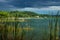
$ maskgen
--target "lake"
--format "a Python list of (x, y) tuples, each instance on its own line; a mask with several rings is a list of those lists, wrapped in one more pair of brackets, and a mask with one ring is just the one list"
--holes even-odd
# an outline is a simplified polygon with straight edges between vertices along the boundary
[[(9, 25), (16, 28), (25, 28), (27, 29), (23, 30), (24, 32), (20, 32), (20, 34), (18, 33), (17, 32), (18, 36), (21, 36), (21, 33), (23, 33), (23, 37), (24, 35), (23, 39), (26, 40), (48, 40), (49, 38), (50, 28), (49, 24), (51, 21), (51, 25), (54, 27), (52, 27), (52, 31), (54, 31), (55, 23), (55, 18), (41, 18), (43, 19), (39, 18), (35, 18), (37, 19), (24, 19), (24, 21), (23, 22), (19, 21), (13, 22), (4, 22), (2, 23), (8, 25), (9, 28)], [(60, 27), (59, 23), (60, 25), (60, 18), (58, 18), (58, 24), (59, 26), (57, 27)], [(29, 27), (30, 29), (28, 29)], [(21, 19), (20, 18), (20, 20), (21, 20)], [(50, 21), (50, 22), (49, 23), (49, 21)], [(0, 21), (0, 23), (1, 23), (1, 22)], [(33, 29), (31, 29), (31, 28), (32, 28)], [(14, 35), (13, 34), (13, 36), (14, 36)]]

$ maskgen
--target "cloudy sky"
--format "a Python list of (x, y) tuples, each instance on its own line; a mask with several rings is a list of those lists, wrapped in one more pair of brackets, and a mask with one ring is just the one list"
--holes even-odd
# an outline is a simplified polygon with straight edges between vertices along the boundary
[(48, 13), (48, 10), (54, 10), (52, 11), (56, 10), (60, 10), (60, 0), (0, 0), (0, 10), (13, 10), (26, 11), (33, 11), (39, 13), (44, 13), (42, 12), (47, 13)]

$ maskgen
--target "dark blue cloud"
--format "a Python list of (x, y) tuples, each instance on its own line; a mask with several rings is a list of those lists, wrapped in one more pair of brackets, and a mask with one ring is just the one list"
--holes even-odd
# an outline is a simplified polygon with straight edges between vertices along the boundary
[(8, 4), (14, 5), (16, 7), (21, 7), (19, 8), (28, 7), (36, 7), (49, 6), (60, 6), (60, 1), (58, 0), (57, 1), (55, 0), (51, 1), (53, 0), (14, 0), (12, 1)]
[(34, 7), (38, 8), (51, 6), (60, 6), (60, 0), (1, 0), (3, 1), (0, 0), (0, 9), (6, 9), (4, 8), (8, 9), (15, 8), (19, 8), (32, 7), (33, 8)]

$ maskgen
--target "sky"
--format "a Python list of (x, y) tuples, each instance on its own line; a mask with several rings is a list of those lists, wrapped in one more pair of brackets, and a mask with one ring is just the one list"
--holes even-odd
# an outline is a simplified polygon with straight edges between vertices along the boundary
[(24, 11), (32, 11), (38, 13), (46, 14), (51, 11), (56, 12), (56, 10), (60, 10), (60, 0), (0, 0), (0, 10), (7, 10), (11, 11), (9, 10), (15, 11), (13, 10)]

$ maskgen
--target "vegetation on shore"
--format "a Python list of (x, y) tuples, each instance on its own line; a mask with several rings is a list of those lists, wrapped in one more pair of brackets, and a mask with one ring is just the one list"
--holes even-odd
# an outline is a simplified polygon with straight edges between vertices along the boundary
[[(0, 19), (2, 17), (6, 18), (4, 17), (51, 17), (52, 15), (44, 14), (39, 14), (34, 12), (26, 11), (0, 11)], [(54, 17), (57, 15), (53, 15), (53, 18)]]

